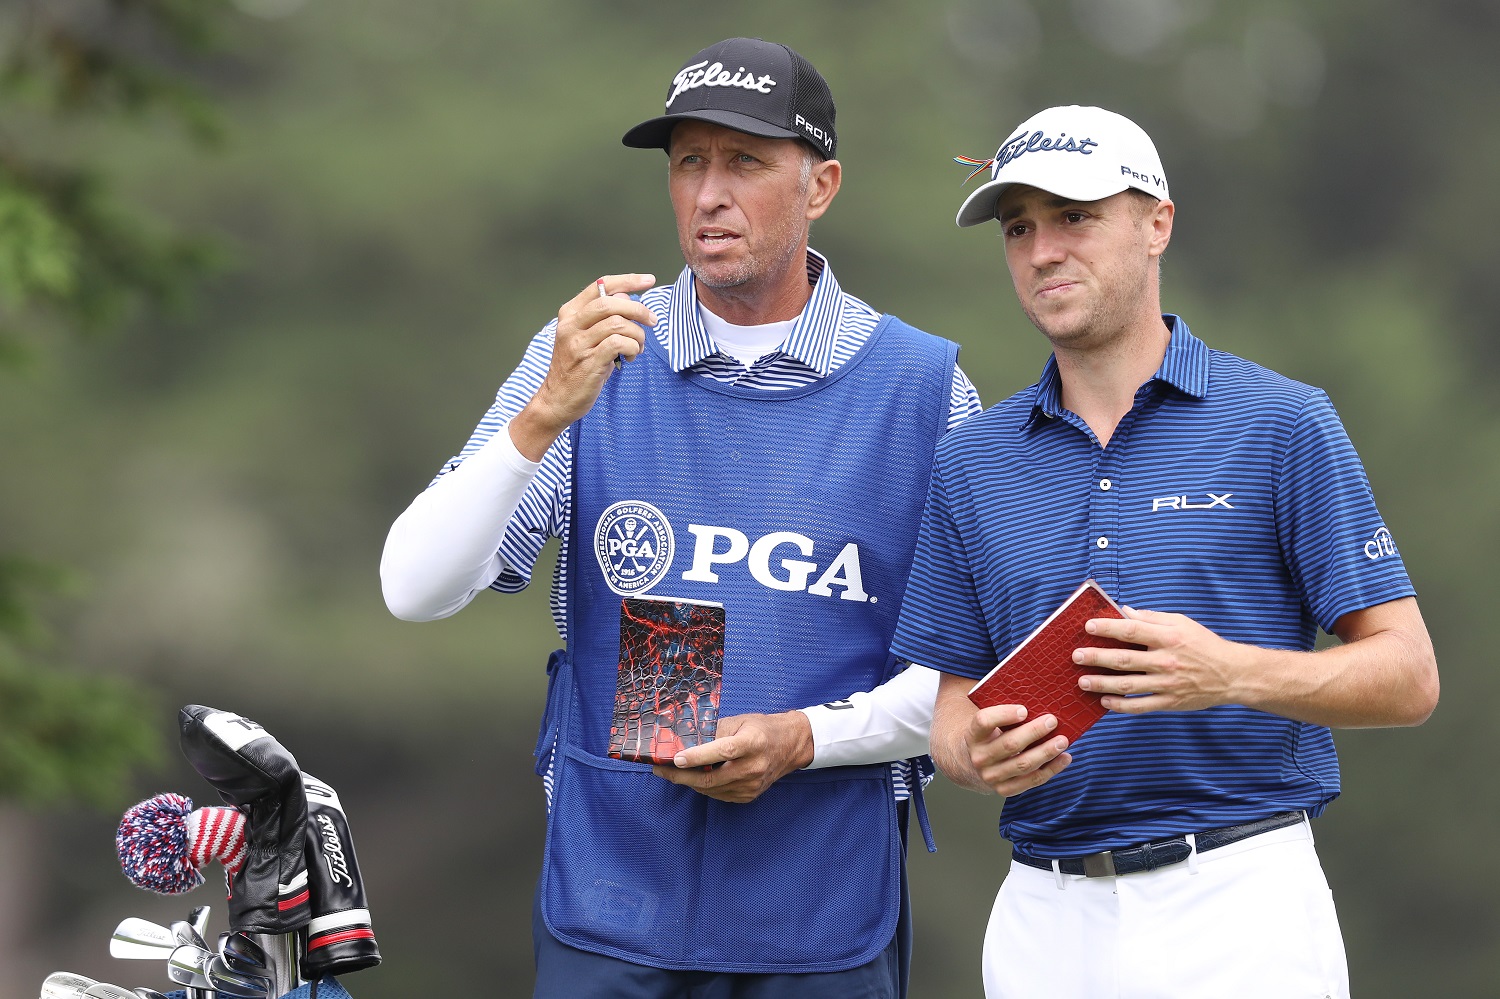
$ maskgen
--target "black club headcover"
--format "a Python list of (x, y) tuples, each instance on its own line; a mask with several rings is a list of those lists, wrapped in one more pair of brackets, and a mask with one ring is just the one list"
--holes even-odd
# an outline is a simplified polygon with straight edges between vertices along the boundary
[(307, 797), (308, 819), (306, 843), (308, 875), (312, 909), (305, 951), (301, 964), (303, 977), (311, 981), (373, 967), (382, 960), (372, 928), (364, 887), (346, 817), (337, 793), (331, 786), (309, 774), (301, 774)]
[(241, 872), (229, 881), (228, 918), (232, 930), (272, 934), (288, 933), (307, 925), (310, 913), (306, 866), (307, 802), (299, 767), (293, 756), (260, 725), (238, 714), (200, 705), (186, 705), (179, 714), (181, 748), (191, 765), (217, 790), (222, 800), (246, 813), (247, 856)]

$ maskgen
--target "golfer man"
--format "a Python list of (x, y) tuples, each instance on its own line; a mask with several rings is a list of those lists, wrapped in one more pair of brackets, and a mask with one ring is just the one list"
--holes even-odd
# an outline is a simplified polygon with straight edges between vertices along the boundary
[[(1020, 306), (1054, 348), (1038, 382), (964, 424), (940, 443), (908, 590), (892, 650), (943, 672), (932, 729), (932, 757), (954, 781), (1006, 797), (999, 832), (1013, 844), (1013, 861), (996, 900), (984, 943), (983, 976), (988, 999), (1125, 997), (1341, 997), (1349, 993), (1342, 940), (1309, 825), (1341, 789), (1330, 728), (1420, 724), (1439, 696), (1434, 654), (1395, 541), (1377, 511), (1364, 471), (1326, 394), (1205, 344), (1179, 316), (1160, 312), (1158, 263), (1171, 238), (1175, 208), (1155, 145), (1136, 124), (1109, 110), (1053, 107), (1024, 122), (998, 147), (990, 179), (964, 202), (957, 223), (997, 227)], [(1111, 712), (1070, 747), (1050, 716), (1017, 704), (976, 710), (965, 694), (1088, 577), (1126, 606), (1127, 621), (1090, 621), (1090, 634), (1137, 644), (1141, 650), (1077, 649), (1074, 663), (1126, 672), (1079, 679)], [(1312, 652), (1318, 627), (1343, 643)]]

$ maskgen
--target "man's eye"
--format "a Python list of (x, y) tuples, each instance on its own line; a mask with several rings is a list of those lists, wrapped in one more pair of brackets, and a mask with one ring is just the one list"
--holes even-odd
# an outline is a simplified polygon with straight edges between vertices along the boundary
[(1013, 237), (1017, 237), (1025, 234), (1027, 230), (1026, 224), (1021, 223), (1013, 223), (1004, 230), (1006, 236)]
[(1065, 213), (1064, 218), (1071, 223), (1077, 223), (1083, 221), (1085, 217), (1084, 213), (1075, 211)]
[(757, 162), (756, 158), (752, 155), (747, 153), (741, 153), (736, 158), (739, 163), (752, 163)]

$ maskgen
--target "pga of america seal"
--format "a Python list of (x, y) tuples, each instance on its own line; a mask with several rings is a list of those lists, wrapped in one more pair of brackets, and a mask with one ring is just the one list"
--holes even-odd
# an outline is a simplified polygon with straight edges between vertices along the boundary
[(606, 583), (617, 593), (627, 596), (646, 593), (666, 574), (672, 562), (674, 549), (672, 527), (660, 510), (645, 502), (623, 501), (611, 505), (601, 514), (594, 532), (594, 550)]

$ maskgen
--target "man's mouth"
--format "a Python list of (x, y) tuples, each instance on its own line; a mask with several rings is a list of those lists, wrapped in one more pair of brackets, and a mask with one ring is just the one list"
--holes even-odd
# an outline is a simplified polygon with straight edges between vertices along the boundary
[(700, 243), (710, 248), (726, 246), (740, 238), (739, 234), (730, 230), (712, 227), (707, 227), (699, 230), (697, 237)]
[(1066, 279), (1054, 279), (1048, 281), (1038, 288), (1037, 292), (1038, 296), (1047, 297), (1060, 293), (1077, 286), (1077, 282)]

